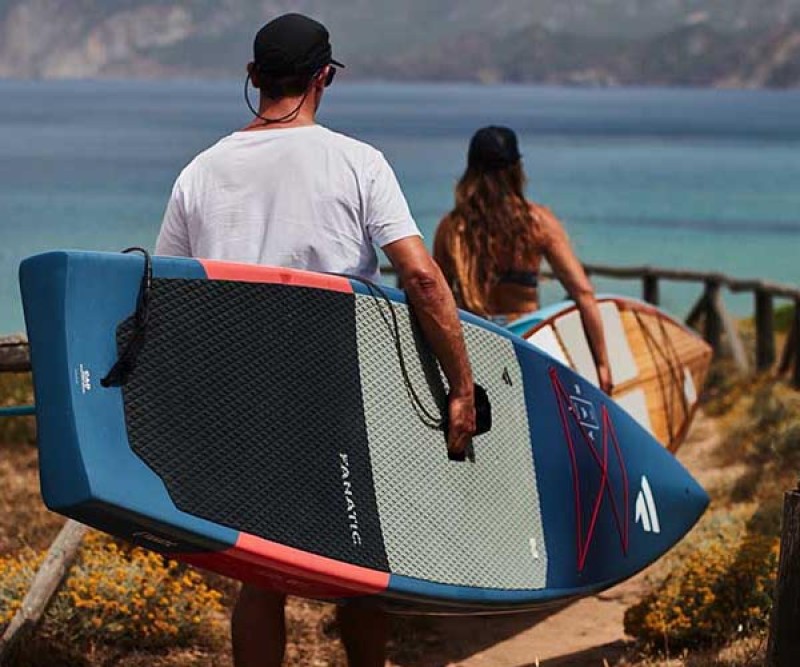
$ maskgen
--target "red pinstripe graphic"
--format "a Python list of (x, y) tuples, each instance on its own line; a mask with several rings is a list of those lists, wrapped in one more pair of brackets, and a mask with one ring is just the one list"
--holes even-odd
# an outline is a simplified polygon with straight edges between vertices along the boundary
[[(578, 572), (584, 569), (590, 546), (594, 536), (603, 499), (608, 494), (623, 553), (627, 555), (629, 540), (629, 500), (627, 470), (615, 430), (606, 406), (601, 405), (602, 457), (598, 452), (592, 439), (576, 413), (569, 396), (558, 377), (556, 369), (551, 367), (548, 371), (556, 398), (571, 462), (576, 513), (576, 541), (578, 556)], [(580, 471), (577, 464), (576, 447), (569, 425), (570, 416), (579, 429), (587, 449), (591, 454), (601, 473), (599, 486), (594, 500), (589, 524), (585, 532), (583, 516), (580, 483)], [(622, 477), (623, 495), (623, 507), (621, 512), (617, 505), (617, 501), (609, 483), (609, 438), (612, 442)]]
[(212, 552), (172, 554), (174, 558), (248, 582), (270, 590), (310, 597), (337, 598), (351, 597), (381, 593), (388, 588), (390, 573), (377, 571), (309, 553), (244, 533), (240, 533), (235, 546), (224, 551)]
[(353, 289), (348, 279), (341, 277), (295, 269), (201, 259), (197, 260), (202, 264), (209, 279), (259, 283), (283, 284), (304, 287), (310, 287), (346, 293), (352, 293)]

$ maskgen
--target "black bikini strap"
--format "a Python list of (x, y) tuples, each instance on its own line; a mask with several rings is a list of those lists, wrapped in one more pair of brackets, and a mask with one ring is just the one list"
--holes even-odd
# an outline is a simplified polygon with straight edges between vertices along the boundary
[(534, 288), (538, 286), (538, 274), (532, 271), (508, 270), (500, 275), (498, 278), (498, 283), (513, 283)]

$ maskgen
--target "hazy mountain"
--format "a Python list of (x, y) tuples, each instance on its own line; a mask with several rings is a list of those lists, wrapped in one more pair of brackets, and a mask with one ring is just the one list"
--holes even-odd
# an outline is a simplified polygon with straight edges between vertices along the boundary
[(336, 55), (348, 64), (348, 76), (381, 78), (538, 81), (607, 84), (646, 83), (712, 85), (797, 85), (800, 81), (800, 21), (800, 0), (405, 0), (282, 0), (0, 0), (0, 76), (18, 77), (169, 76), (179, 75), (220, 76), (240, 75), (248, 58), (253, 34), (263, 22), (284, 11), (300, 11), (318, 17), (331, 28)]

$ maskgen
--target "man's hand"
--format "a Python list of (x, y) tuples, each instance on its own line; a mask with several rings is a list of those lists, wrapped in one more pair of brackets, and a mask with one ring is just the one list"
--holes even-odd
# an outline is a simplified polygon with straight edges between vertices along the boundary
[(448, 429), (448, 452), (453, 455), (461, 455), (466, 449), (476, 429), (475, 402), (474, 393), (466, 395), (458, 395), (450, 393), (448, 409), (449, 416)]

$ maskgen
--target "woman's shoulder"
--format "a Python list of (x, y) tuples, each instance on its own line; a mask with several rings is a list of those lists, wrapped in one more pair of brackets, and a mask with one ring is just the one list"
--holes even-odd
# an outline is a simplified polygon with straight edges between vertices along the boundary
[(558, 222), (556, 217), (551, 208), (537, 202), (528, 200), (528, 204), (531, 215), (533, 216), (535, 220), (549, 223), (553, 221)]
[(458, 232), (462, 226), (462, 222), (460, 217), (456, 215), (454, 210), (445, 214), (441, 219), (436, 228), (436, 236), (449, 236)]
[(546, 243), (551, 243), (565, 235), (565, 231), (562, 224), (556, 215), (549, 207), (533, 201), (528, 201), (529, 209), (535, 224), (541, 236), (542, 241)]

